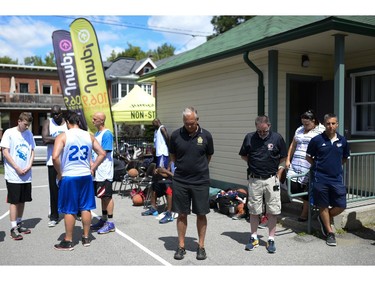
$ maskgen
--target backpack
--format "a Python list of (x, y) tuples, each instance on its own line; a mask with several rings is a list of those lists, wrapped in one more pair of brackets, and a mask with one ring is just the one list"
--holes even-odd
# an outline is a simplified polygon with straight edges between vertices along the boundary
[[(219, 192), (216, 196), (217, 210), (221, 213), (229, 216), (237, 213), (237, 207), (239, 203), (239, 201), (235, 198), (239, 195), (238, 194), (237, 192), (230, 189), (228, 190)], [(231, 212), (230, 208), (232, 205), (234, 209)]]

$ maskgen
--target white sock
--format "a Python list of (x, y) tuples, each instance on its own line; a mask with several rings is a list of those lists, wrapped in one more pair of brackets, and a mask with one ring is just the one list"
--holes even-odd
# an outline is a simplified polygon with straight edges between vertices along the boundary
[(274, 237), (273, 236), (269, 236), (269, 240), (273, 240), (274, 242)]
[(255, 238), (253, 239), (258, 239), (257, 236), (256, 232), (255, 234), (251, 234), (251, 237)]

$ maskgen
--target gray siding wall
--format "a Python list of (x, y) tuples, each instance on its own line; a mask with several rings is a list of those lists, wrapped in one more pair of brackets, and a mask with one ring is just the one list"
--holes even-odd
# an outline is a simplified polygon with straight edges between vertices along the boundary
[[(245, 134), (254, 130), (254, 121), (257, 114), (257, 99), (258, 77), (244, 62), (241, 56), (231, 58), (200, 67), (197, 67), (163, 76), (158, 79), (156, 105), (157, 116), (167, 128), (169, 133), (182, 126), (182, 111), (187, 106), (194, 106), (198, 111), (201, 126), (210, 131), (213, 136), (215, 149), (210, 165), (210, 174), (212, 179), (231, 183), (235, 185), (246, 185), (246, 164), (238, 154), (241, 145)], [(253, 62), (264, 71), (268, 60), (264, 57)]]
[[(188, 106), (194, 106), (198, 111), (201, 126), (211, 132), (214, 139), (215, 151), (210, 166), (211, 178), (216, 181), (227, 183), (234, 186), (239, 185), (243, 186), (247, 184), (246, 177), (246, 163), (239, 157), (238, 153), (245, 134), (255, 130), (254, 121), (257, 115), (258, 75), (244, 63), (242, 55), (175, 72), (158, 77), (157, 82), (156, 111), (157, 116), (167, 128), (169, 133), (182, 126), (182, 110)], [(310, 60), (310, 65), (307, 69), (300, 66), (301, 54), (290, 51), (279, 51), (278, 80), (278, 132), (285, 137), (286, 125), (286, 94), (286, 80), (287, 74), (321, 76), (323, 80), (333, 80), (334, 70), (333, 56), (317, 54), (309, 54)], [(268, 113), (268, 49), (261, 52), (250, 53), (249, 59), (263, 72), (265, 91), (265, 112), (268, 116), (275, 113)], [(347, 55), (346, 60), (346, 70), (371, 66), (375, 58), (375, 51), (369, 51), (368, 53)], [(296, 128), (291, 128), (293, 134)]]

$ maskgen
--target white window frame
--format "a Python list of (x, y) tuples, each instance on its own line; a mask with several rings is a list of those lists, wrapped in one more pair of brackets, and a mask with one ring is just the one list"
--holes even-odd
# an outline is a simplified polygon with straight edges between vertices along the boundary
[[(351, 82), (351, 95), (352, 99), (351, 103), (352, 107), (352, 134), (355, 135), (371, 136), (375, 136), (375, 128), (371, 128), (367, 131), (357, 129), (357, 114), (358, 108), (359, 106), (368, 105), (375, 105), (375, 101), (363, 102), (356, 102), (355, 97), (356, 91), (355, 93), (356, 85), (356, 78), (363, 76), (366, 76), (371, 75), (375, 76), (375, 70), (371, 70), (373, 71), (367, 71), (355, 73), (350, 74)], [(371, 90), (375, 92), (375, 87)], [(368, 113), (371, 114), (371, 111)]]
[(116, 82), (112, 84), (111, 85), (111, 89), (112, 103), (117, 103), (119, 101), (118, 90), (118, 83)]
[(142, 84), (140, 85), (142, 89), (150, 95), (152, 96), (153, 92), (152, 94), (152, 84)]

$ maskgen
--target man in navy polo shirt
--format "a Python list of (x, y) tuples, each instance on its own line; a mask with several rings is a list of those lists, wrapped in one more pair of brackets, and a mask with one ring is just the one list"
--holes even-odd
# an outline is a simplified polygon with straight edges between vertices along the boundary
[(323, 133), (312, 138), (308, 146), (306, 153), (306, 159), (312, 166), (312, 192), (314, 204), (319, 207), (319, 213), (318, 220), (320, 224), (323, 235), (327, 237), (325, 242), (330, 246), (336, 246), (336, 240), (331, 225), (331, 220), (345, 210), (346, 206), (346, 188), (343, 183), (343, 169), (342, 165), (350, 158), (350, 149), (347, 140), (342, 136), (336, 132), (338, 125), (338, 120), (335, 114), (329, 113), (324, 116), (324, 125), (326, 129)]
[(285, 142), (282, 136), (275, 132), (270, 131), (271, 124), (267, 116), (258, 116), (255, 121), (256, 131), (248, 134), (245, 137), (239, 153), (242, 159), (246, 161), (248, 165), (247, 173), (248, 177), (248, 195), (249, 197), (248, 204), (250, 215), (251, 236), (248, 244), (246, 245), (245, 250), (251, 251), (259, 246), (259, 240), (257, 234), (257, 230), (259, 223), (259, 215), (263, 213), (263, 197), (268, 219), (268, 223), (269, 235), (266, 248), (269, 253), (276, 253), (274, 238), (276, 230), (277, 217), (281, 212), (280, 185), (280, 179), (285, 168), (285, 162), (287, 155), (287, 150)]
[(178, 239), (179, 245), (174, 256), (175, 259), (179, 260), (183, 259), (186, 253), (185, 248), (185, 238), (187, 227), (187, 216), (191, 212), (190, 207), (192, 204), (192, 211), (197, 217), (196, 222), (198, 233), (198, 247), (196, 259), (201, 260), (206, 259), (206, 255), (204, 243), (207, 226), (207, 221), (206, 214), (210, 213), (209, 198), (209, 188), (210, 184), (209, 167), (209, 163), (214, 152), (214, 148), (212, 135), (198, 124), (199, 117), (197, 111), (192, 107), (187, 107), (183, 112), (183, 122), (184, 126), (174, 131), (171, 136), (170, 141), (170, 160), (175, 163), (176, 168), (173, 176), (172, 211), (178, 213), (177, 224)]

